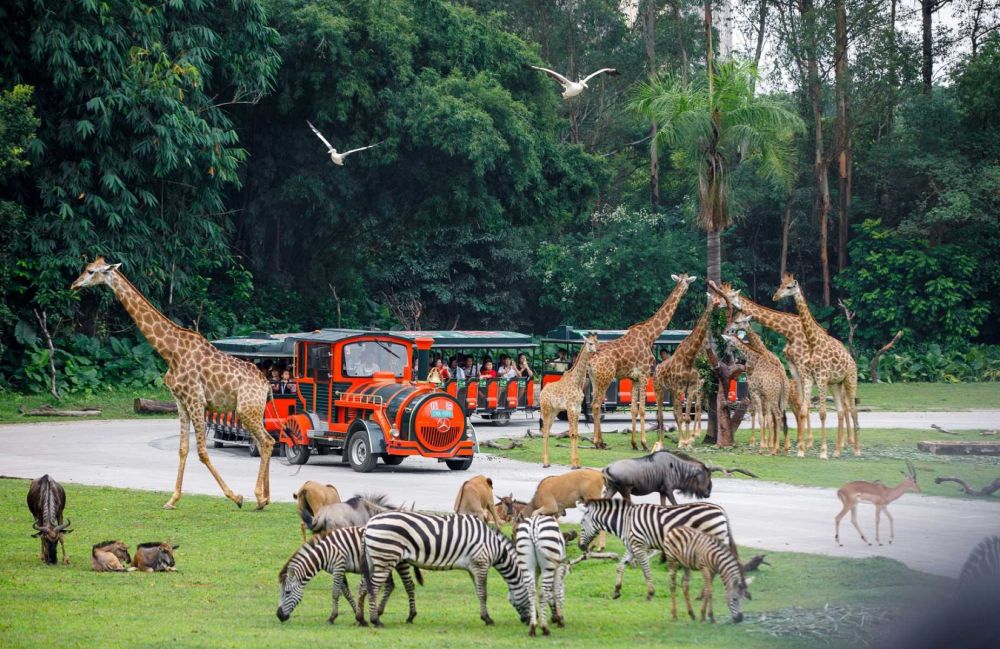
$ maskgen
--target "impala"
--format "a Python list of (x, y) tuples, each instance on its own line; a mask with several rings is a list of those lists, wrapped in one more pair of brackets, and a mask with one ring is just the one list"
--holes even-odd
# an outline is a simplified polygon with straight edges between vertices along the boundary
[(858, 481), (850, 482), (844, 485), (838, 490), (837, 494), (843, 504), (843, 509), (835, 516), (835, 540), (840, 546), (839, 529), (841, 520), (849, 510), (851, 514), (851, 521), (865, 543), (872, 545), (865, 536), (857, 522), (857, 506), (860, 501), (869, 502), (875, 505), (876, 541), (881, 545), (879, 530), (881, 513), (885, 513), (890, 522), (890, 545), (894, 536), (894, 521), (887, 508), (888, 504), (898, 499), (904, 492), (909, 491), (922, 492), (917, 483), (916, 472), (911, 462), (907, 461), (907, 474), (903, 481), (897, 486), (890, 488), (880, 482)]

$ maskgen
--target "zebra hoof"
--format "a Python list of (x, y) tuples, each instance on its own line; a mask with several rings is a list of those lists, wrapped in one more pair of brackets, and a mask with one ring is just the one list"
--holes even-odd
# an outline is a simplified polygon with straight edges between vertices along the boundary
[(375, 628), (384, 628), (385, 625), (379, 620), (377, 621), (373, 621), (372, 624)]
[(612, 599), (618, 599), (621, 597), (621, 593), (620, 590), (616, 590), (613, 592)]
[(367, 621), (363, 619), (356, 619), (356, 622), (357, 626), (362, 627), (367, 627), (368, 625)]
[(327, 619), (328, 624), (332, 625), (334, 624), (337, 617), (337, 615), (332, 615)]
[(531, 626), (529, 630), (529, 636), (531, 637), (535, 637), (536, 635), (536, 628), (535, 626)]
[(543, 635), (545, 636), (549, 636), (550, 634), (550, 629), (547, 627), (543, 627), (542, 630)]
[(407, 617), (406, 622), (408, 624), (412, 624), (416, 616), (416, 614), (415, 613)]
[(487, 626), (492, 626), (495, 624), (493, 619), (487, 615), (482, 618), (484, 622)]

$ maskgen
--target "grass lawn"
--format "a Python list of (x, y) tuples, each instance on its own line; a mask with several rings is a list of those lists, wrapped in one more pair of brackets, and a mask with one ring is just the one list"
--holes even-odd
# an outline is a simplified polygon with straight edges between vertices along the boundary
[(50, 394), (26, 395), (9, 392), (0, 392), (0, 424), (41, 422), (50, 421), (67, 421), (67, 417), (28, 417), (21, 414), (20, 409), (29, 410), (47, 404), (60, 409), (98, 408), (103, 412), (97, 417), (86, 417), (73, 419), (110, 419), (175, 417), (177, 415), (137, 415), (133, 409), (133, 400), (138, 397), (172, 401), (173, 398), (165, 388), (143, 388), (137, 389), (108, 390), (89, 394), (70, 394), (57, 401)]
[[(804, 459), (796, 457), (793, 451), (791, 456), (766, 456), (746, 448), (749, 432), (741, 429), (735, 449), (717, 449), (713, 446), (695, 446), (694, 456), (711, 464), (745, 468), (765, 480), (810, 486), (839, 487), (852, 479), (881, 480), (894, 486), (901, 480), (906, 460), (913, 461), (918, 473), (919, 485), (925, 494), (967, 498), (954, 483), (934, 484), (933, 479), (938, 476), (955, 476), (967, 479), (976, 489), (1000, 477), (1000, 456), (938, 456), (916, 450), (916, 442), (935, 439), (962, 440), (995, 440), (995, 437), (983, 437), (976, 431), (963, 431), (958, 435), (940, 435), (933, 431), (901, 429), (861, 429), (862, 457), (856, 458), (848, 451), (838, 459), (831, 457), (834, 445), (828, 432), (828, 442), (831, 458), (823, 461), (818, 456), (818, 430), (813, 430), (817, 437), (813, 448)], [(580, 459), (582, 465), (599, 468), (616, 459), (639, 456), (631, 449), (629, 429), (604, 432), (610, 450), (599, 451), (581, 444)], [(537, 463), (541, 462), (542, 443), (540, 439), (523, 440), (524, 446), (507, 451), (490, 450), (490, 452), (514, 459)], [(569, 464), (570, 451), (568, 439), (550, 440), (550, 460), (556, 464)], [(552, 429), (558, 432), (567, 429), (566, 422), (557, 422)], [(656, 439), (656, 433), (646, 433), (651, 445)], [(676, 446), (668, 443), (667, 450)]]
[[(67, 538), (71, 565), (45, 566), (38, 558), (39, 543), (30, 537), (31, 519), (24, 502), (28, 481), (3, 479), (0, 486), (0, 647), (39, 647), (39, 632), (63, 646), (112, 647), (246, 647), (373, 646), (464, 646), (494, 647), (554, 645), (619, 647), (669, 642), (669, 646), (730, 647), (813, 647), (821, 640), (836, 645), (867, 645), (901, 612), (949, 587), (947, 580), (917, 573), (887, 558), (849, 560), (790, 553), (770, 553), (770, 562), (750, 585), (754, 600), (744, 603), (745, 623), (736, 626), (729, 620), (718, 579), (715, 585), (715, 607), (720, 623), (711, 627), (687, 620), (670, 621), (666, 570), (657, 563), (653, 571), (658, 591), (653, 602), (647, 602), (640, 571), (627, 570), (622, 599), (610, 600), (615, 568), (610, 561), (587, 561), (575, 567), (567, 579), (566, 629), (554, 628), (551, 639), (530, 639), (507, 600), (505, 583), (494, 570), (489, 577), (489, 607), (497, 627), (484, 627), (470, 578), (460, 571), (424, 573), (426, 585), (417, 589), (418, 616), (412, 626), (404, 624), (407, 603), (400, 587), (388, 605), (382, 630), (354, 627), (344, 600), (337, 625), (329, 627), (330, 579), (325, 572), (307, 587), (305, 597), (288, 622), (277, 621), (278, 570), (299, 544), (299, 527), (293, 504), (272, 504), (264, 513), (236, 509), (222, 498), (188, 495), (175, 512), (162, 510), (163, 493), (67, 485), (67, 512), (76, 531)], [(177, 573), (97, 574), (89, 571), (90, 545), (114, 537), (130, 544), (165, 539), (177, 544)], [(621, 550), (616, 541), (608, 549)]]
[(881, 383), (877, 384), (861, 383), (858, 387), (858, 397), (860, 401), (860, 407), (886, 411), (945, 411), (991, 409), (1000, 408), (1000, 382), (987, 382), (985, 383), (899, 383), (895, 384)]

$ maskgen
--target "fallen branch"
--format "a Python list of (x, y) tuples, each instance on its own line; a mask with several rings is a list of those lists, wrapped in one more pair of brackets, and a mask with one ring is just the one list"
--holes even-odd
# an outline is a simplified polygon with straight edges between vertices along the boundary
[(895, 345), (903, 335), (904, 331), (903, 330), (899, 330), (890, 342), (877, 351), (873, 357), (870, 364), (870, 379), (872, 383), (878, 383), (878, 367), (881, 356)]
[(766, 555), (760, 554), (762, 555), (756, 555), (743, 565), (743, 569), (744, 573), (748, 572), (757, 571), (761, 565), (766, 565), (770, 566), (772, 565), (765, 560)]
[(616, 553), (610, 552), (588, 552), (570, 561), (569, 565), (574, 565), (588, 559), (614, 560), (618, 560), (620, 556)]
[(493, 440), (488, 440), (481, 443), (481, 446), (501, 450), (510, 450), (516, 448), (523, 448), (523, 443), (517, 440), (511, 439), (509, 445), (503, 445)]
[(998, 435), (998, 430), (992, 430), (990, 431), (984, 431), (979, 434), (982, 436), (994, 436)]
[(102, 410), (94, 408), (85, 408), (80, 410), (58, 409), (49, 404), (45, 404), (31, 410), (24, 410), (23, 406), (20, 409), (22, 415), (27, 416), (46, 416), (69, 417), (82, 417), (99, 416)]
[(952, 435), (960, 435), (960, 433), (950, 431), (939, 426), (935, 424), (931, 424), (931, 428), (936, 430), (942, 433)]
[(707, 467), (710, 472), (722, 472), (725, 477), (730, 477), (735, 473), (741, 473), (750, 477), (757, 479), (760, 477), (748, 470), (736, 467), (732, 468), (727, 468), (719, 466), (709, 465)]
[(135, 398), (133, 404), (134, 413), (142, 414), (177, 413), (177, 407), (176, 402), (140, 398)]
[(967, 495), (976, 496), (990, 496), (1000, 489), (1000, 478), (985, 486), (981, 490), (975, 491), (965, 480), (955, 477), (938, 477), (934, 479), (935, 484), (940, 484), (944, 482), (954, 482), (960, 485), (962, 489)]

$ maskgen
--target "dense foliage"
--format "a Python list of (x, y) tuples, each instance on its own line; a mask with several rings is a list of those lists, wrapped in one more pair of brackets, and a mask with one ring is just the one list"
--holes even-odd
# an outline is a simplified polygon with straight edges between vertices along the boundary
[[(672, 287), (671, 273), (706, 274), (706, 237), (699, 229), (698, 124), (683, 138), (671, 137), (671, 103), (640, 112), (643, 86), (708, 104), (703, 3), (686, 0), (641, 0), (630, 14), (618, 0), (382, 0), (246, 0), (145, 3), (140, 0), (13, 0), (0, 6), (0, 254), (0, 385), (35, 391), (46, 387), (51, 333), (60, 389), (79, 390), (99, 383), (154, 384), (159, 365), (109, 291), (67, 291), (86, 259), (107, 255), (172, 319), (209, 335), (330, 326), (509, 328), (540, 333), (555, 325), (624, 327), (652, 312)], [(724, 151), (728, 229), (721, 231), (721, 274), (767, 305), (783, 264), (800, 279), (816, 315), (842, 339), (849, 335), (839, 298), (852, 310), (859, 367), (900, 328), (905, 338), (882, 362), (884, 379), (996, 380), (997, 354), (985, 344), (1000, 343), (1000, 203), (1000, 39), (988, 23), (954, 25), (956, 39), (971, 36), (975, 48), (928, 84), (919, 71), (927, 61), (915, 37), (875, 0), (822, 0), (794, 4), (761, 0), (736, 7), (748, 48), (715, 61), (716, 75), (732, 74), (742, 85), (739, 100), (725, 111), (747, 109)], [(831, 304), (824, 306), (816, 166), (817, 124), (824, 128), (819, 174), (830, 179)], [(606, 65), (622, 74), (598, 76), (584, 94), (563, 102), (552, 79), (523, 65), (547, 66), (575, 78)], [(848, 128), (853, 157), (848, 214), (836, 183), (842, 129)], [(847, 15), (847, 79), (834, 78), (836, 12)], [(339, 150), (380, 143), (334, 166), (305, 121), (314, 123)], [(756, 32), (762, 25), (771, 58), (761, 80), (752, 76)], [(694, 322), (700, 301), (689, 296), (673, 324), (680, 329)], [(851, 111), (845, 128), (837, 112), (845, 96)], [(749, 106), (776, 107), (770, 115)]]

